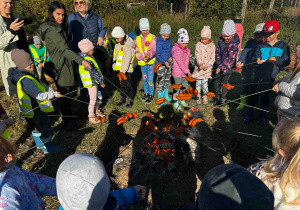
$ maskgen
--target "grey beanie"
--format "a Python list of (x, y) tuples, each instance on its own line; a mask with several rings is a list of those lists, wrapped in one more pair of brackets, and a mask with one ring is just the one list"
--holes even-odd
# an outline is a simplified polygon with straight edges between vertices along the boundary
[(102, 162), (96, 157), (90, 154), (84, 153), (78, 153), (70, 156), (62, 162), (58, 169), (56, 179), (57, 194), (59, 202), (60, 202), (64, 210), (73, 210), (96, 209), (103, 209), (107, 201), (109, 195), (110, 189), (110, 182)]
[(41, 43), (41, 41), (39, 37), (37, 36), (33, 36), (33, 41), (34, 45), (40, 45)]
[(12, 49), (11, 56), (12, 60), (16, 66), (19, 70), (23, 70), (27, 67), (33, 63), (33, 61), (31, 55), (25, 51), (20, 49), (14, 49), (13, 51)]
[(222, 35), (229, 36), (231, 36), (235, 34), (236, 33), (236, 29), (234, 21), (229, 19), (230, 20), (225, 20), (223, 26), (222, 31)]

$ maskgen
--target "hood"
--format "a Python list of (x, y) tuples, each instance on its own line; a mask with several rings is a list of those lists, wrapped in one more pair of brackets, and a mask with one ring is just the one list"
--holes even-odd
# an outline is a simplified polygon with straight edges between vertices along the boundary
[[(240, 41), (239, 36), (236, 34), (235, 34), (232, 41), (230, 42), (233, 43), (238, 43), (239, 45)], [(219, 42), (221, 42), (219, 41), (224, 42), (224, 40), (221, 35), (218, 40)]]
[(10, 68), (9, 71), (11, 71), (11, 78), (12, 76), (11, 82), (15, 85), (17, 85), (17, 83), (21, 77), (25, 76), (26, 75), (34, 76), (28, 72), (24, 70), (20, 70), (15, 67), (16, 68)]
[(110, 191), (110, 182), (102, 162), (96, 157), (90, 154), (84, 153), (78, 153), (70, 156), (62, 162), (58, 169), (56, 179), (57, 193), (58, 199), (62, 206), (64, 210), (71, 210), (94, 209), (103, 209), (108, 199)]
[(39, 35), (42, 41), (45, 41), (45, 38), (47, 30), (59, 30), (59, 31), (63, 29), (58, 25), (54, 23), (48, 22), (44, 22), (46, 23), (41, 24), (38, 30)]
[(135, 44), (134, 40), (130, 37), (126, 35), (126, 41), (124, 45), (127, 45), (131, 47), (131, 48), (135, 48)]
[(170, 37), (168, 40), (163, 40), (165, 39), (161, 38), (161, 36), (158, 36), (157, 38), (157, 42), (171, 42), (171, 41)]

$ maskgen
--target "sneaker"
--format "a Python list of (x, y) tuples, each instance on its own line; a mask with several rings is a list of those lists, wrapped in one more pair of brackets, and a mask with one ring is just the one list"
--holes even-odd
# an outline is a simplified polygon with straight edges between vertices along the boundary
[(153, 96), (152, 95), (148, 95), (148, 97), (146, 101), (145, 102), (146, 104), (150, 104), (153, 100)]
[(126, 103), (126, 99), (125, 99), (121, 97), (121, 98), (118, 104), (117, 105), (117, 106), (121, 106)]
[(142, 96), (142, 101), (146, 101), (148, 98), (148, 94), (144, 94), (143, 98)]
[(127, 107), (129, 108), (133, 106), (133, 101), (129, 99), (128, 100), (126, 106)]

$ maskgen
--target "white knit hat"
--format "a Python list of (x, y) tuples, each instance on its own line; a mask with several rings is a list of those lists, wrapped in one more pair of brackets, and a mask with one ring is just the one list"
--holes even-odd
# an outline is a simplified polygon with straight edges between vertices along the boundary
[(201, 36), (202, 38), (206, 38), (211, 39), (211, 31), (210, 26), (204, 26), (201, 32)]
[(158, 33), (163, 34), (170, 34), (171, 32), (171, 26), (169, 24), (165, 23), (161, 25), (160, 32)]
[(223, 35), (227, 36), (231, 36), (235, 34), (236, 33), (236, 29), (234, 21), (229, 19), (230, 20), (225, 20), (223, 25), (222, 34)]
[(150, 24), (148, 19), (146, 18), (141, 18), (139, 21), (139, 25), (140, 31), (146, 30), (150, 30)]
[(123, 38), (125, 36), (125, 32), (124, 31), (120, 26), (116, 26), (116, 28), (115, 26), (111, 33), (112, 37), (115, 38)]
[(183, 28), (181, 28), (180, 30), (179, 28), (178, 35), (178, 43), (189, 43), (189, 36), (187, 30)]

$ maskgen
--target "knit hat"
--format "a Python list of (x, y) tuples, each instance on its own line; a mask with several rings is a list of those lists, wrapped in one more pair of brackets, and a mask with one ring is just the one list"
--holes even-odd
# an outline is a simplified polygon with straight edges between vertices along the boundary
[(13, 62), (14, 62), (16, 66), (19, 70), (23, 70), (33, 63), (33, 61), (31, 55), (25, 51), (20, 49), (14, 49), (13, 51), (12, 49), (11, 56)]
[(39, 37), (37, 36), (33, 36), (33, 41), (34, 45), (41, 45), (41, 41)]
[(267, 22), (266, 22), (261, 33), (261, 35), (267, 37), (271, 35), (280, 30), (280, 23), (276, 20), (272, 20)]
[(222, 34), (223, 35), (227, 36), (231, 36), (235, 34), (236, 33), (236, 29), (234, 21), (229, 19), (230, 20), (225, 20), (223, 25)]
[(296, 51), (296, 55), (299, 60), (300, 58), (300, 43), (298, 46), (297, 44)]
[(266, 24), (264, 23), (260, 23), (256, 25), (255, 30), (253, 33), (261, 33), (263, 29), (263, 26)]
[(81, 52), (85, 53), (89, 52), (89, 51), (94, 49), (94, 45), (93, 44), (90, 40), (86, 38), (86, 39), (81, 40), (78, 44), (78, 46), (81, 51)]
[(123, 38), (125, 36), (125, 32), (124, 31), (120, 26), (115, 26), (117, 27), (113, 27), (115, 28), (113, 29), (111, 34), (113, 38)]
[(62, 206), (64, 210), (71, 210), (94, 209), (103, 209), (106, 203), (109, 196), (110, 188), (110, 182), (102, 162), (96, 157), (90, 154), (84, 153), (78, 153), (70, 156), (63, 161), (60, 165), (57, 172), (56, 181), (57, 193), (58, 199)]
[(210, 26), (204, 26), (201, 32), (201, 37), (211, 39), (211, 31)]
[(150, 30), (150, 24), (147, 18), (141, 18), (139, 21), (139, 27), (140, 31), (146, 30)]
[(182, 28), (177, 32), (178, 34), (178, 43), (189, 43), (189, 38), (187, 30), (183, 28)]
[(161, 26), (160, 30), (160, 34), (170, 34), (171, 32), (171, 26), (169, 24), (165, 23), (164, 22)]

